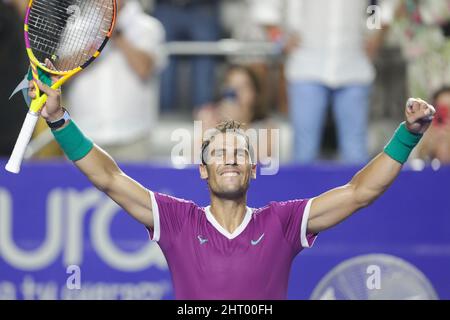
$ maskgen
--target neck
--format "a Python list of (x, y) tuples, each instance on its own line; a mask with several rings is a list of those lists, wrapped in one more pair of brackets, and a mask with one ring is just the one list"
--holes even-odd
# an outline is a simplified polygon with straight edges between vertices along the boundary
[(232, 234), (242, 222), (246, 213), (246, 195), (239, 199), (231, 200), (220, 198), (214, 195), (211, 195), (211, 212), (214, 217), (221, 226), (226, 230)]

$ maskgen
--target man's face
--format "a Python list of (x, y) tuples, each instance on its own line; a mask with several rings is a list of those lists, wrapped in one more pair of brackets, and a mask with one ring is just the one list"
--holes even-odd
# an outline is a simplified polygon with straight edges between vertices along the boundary
[(205, 160), (208, 165), (200, 165), (200, 173), (202, 178), (207, 180), (211, 192), (218, 197), (231, 200), (238, 199), (244, 196), (249, 186), (249, 182), (251, 178), (256, 178), (256, 165), (251, 164), (250, 154), (246, 140), (243, 135), (236, 133), (221, 133), (214, 136), (205, 153)]

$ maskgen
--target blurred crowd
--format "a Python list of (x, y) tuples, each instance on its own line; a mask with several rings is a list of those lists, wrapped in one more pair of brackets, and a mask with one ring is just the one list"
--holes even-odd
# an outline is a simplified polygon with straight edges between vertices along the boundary
[[(413, 156), (427, 162), (450, 163), (450, 0), (140, 0), (118, 0), (118, 19), (114, 35), (98, 61), (74, 78), (64, 89), (63, 99), (74, 119), (91, 138), (119, 161), (167, 161), (171, 156), (171, 130), (178, 128), (194, 129), (193, 120), (201, 121), (204, 131), (229, 118), (243, 122), (246, 128), (279, 130), (279, 139), (269, 141), (268, 151), (277, 149), (282, 163), (312, 164), (319, 160), (331, 160), (347, 164), (362, 164), (380, 150), (403, 117), (404, 106), (407, 96), (418, 97), (432, 102), (438, 111), (431, 127)], [(3, 115), (0, 119), (0, 156), (9, 156), (26, 112), (21, 97), (8, 97), (28, 69), (21, 27), (27, 0), (0, 0), (0, 69), (1, 75), (0, 98)], [(45, 152), (39, 151), (34, 157), (62, 156), (55, 145), (50, 144)], [(46, 128), (44, 124), (34, 135), (45, 134)]]

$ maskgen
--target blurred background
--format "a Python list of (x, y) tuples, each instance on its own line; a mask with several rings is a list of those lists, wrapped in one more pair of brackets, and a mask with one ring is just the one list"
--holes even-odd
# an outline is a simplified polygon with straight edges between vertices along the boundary
[[(289, 294), (290, 299), (310, 299), (315, 287), (321, 290), (314, 298), (443, 298), (450, 299), (450, 78), (450, 0), (118, 0), (120, 8), (115, 33), (98, 61), (70, 81), (63, 89), (63, 102), (82, 130), (121, 163), (126, 172), (151, 189), (196, 201), (200, 205), (208, 205), (208, 191), (191, 164), (195, 156), (196, 128), (202, 132), (225, 119), (235, 119), (245, 124), (245, 128), (278, 132), (278, 138), (265, 142), (265, 153), (259, 152), (258, 160), (263, 165), (268, 159), (281, 165), (277, 174), (257, 179), (250, 190), (250, 206), (261, 206), (269, 201), (311, 197), (344, 183), (373, 156), (380, 152), (404, 117), (403, 113), (407, 97), (419, 97), (433, 104), (438, 112), (432, 124), (392, 188), (372, 206), (336, 228), (320, 236), (314, 248), (302, 253), (293, 265)], [(45, 123), (41, 121), (28, 148), (26, 163), (18, 177), (0, 171), (0, 299), (157, 299), (173, 297), (167, 265), (157, 246), (148, 242), (146, 231), (90, 185), (67, 161), (53, 139)], [(17, 138), (26, 110), (22, 94), (10, 95), (29, 69), (21, 31), (27, 0), (0, 0), (0, 163), (4, 166)], [(336, 266), (355, 257), (376, 253), (401, 258), (399, 270), (389, 267), (384, 255), (350, 271), (349, 277), (338, 267), (338, 279), (320, 287), (319, 282)], [(361, 287), (374, 264), (381, 269), (381, 288)], [(393, 293), (391, 280), (400, 278), (403, 284), (418, 283)], [(189, 141), (189, 152), (174, 152), (174, 146), (183, 141)], [(81, 276), (81, 289), (69, 285), (77, 271), (78, 265)], [(409, 269), (414, 269), (414, 276), (405, 279)]]

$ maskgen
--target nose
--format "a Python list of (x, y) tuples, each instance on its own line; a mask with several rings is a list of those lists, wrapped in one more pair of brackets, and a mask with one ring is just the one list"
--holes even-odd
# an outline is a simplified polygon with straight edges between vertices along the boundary
[(232, 152), (228, 152), (226, 153), (225, 162), (224, 164), (227, 165), (237, 165), (237, 157), (234, 151)]

